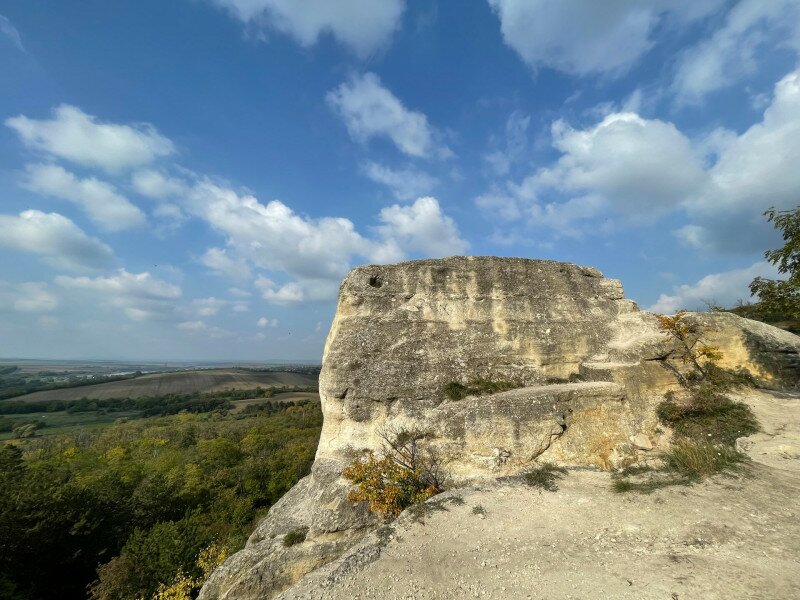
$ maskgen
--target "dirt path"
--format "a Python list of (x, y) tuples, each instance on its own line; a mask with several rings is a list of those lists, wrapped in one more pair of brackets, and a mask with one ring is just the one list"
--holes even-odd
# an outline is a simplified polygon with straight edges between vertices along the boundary
[[(668, 488), (649, 495), (615, 494), (611, 489), (608, 473), (572, 470), (561, 482), (559, 491), (550, 493), (518, 485), (503, 485), (452, 492), (464, 503), (444, 502), (443, 510), (430, 512), (421, 524), (405, 513), (391, 528), (370, 536), (360, 547), (338, 561), (310, 575), (282, 598), (331, 599), (450, 599), (473, 598), (500, 599), (726, 599), (800, 599), (800, 398), (780, 398), (758, 393), (748, 399), (766, 430), (741, 444), (755, 460), (749, 478), (717, 478), (696, 486)], [(477, 505), (485, 509), (485, 516), (473, 513)]]

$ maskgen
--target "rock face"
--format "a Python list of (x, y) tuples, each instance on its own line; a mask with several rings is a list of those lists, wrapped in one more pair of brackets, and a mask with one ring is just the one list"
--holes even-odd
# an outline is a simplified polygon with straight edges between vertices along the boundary
[[(202, 590), (201, 599), (224, 598), (242, 600), (271, 598), (318, 566), (334, 559), (377, 524), (369, 512), (346, 501), (347, 484), (339, 475), (358, 450), (381, 448), (381, 433), (407, 429), (427, 432), (426, 443), (441, 456), (455, 484), (518, 473), (539, 458), (566, 464), (613, 468), (639, 461), (659, 445), (661, 435), (654, 409), (666, 392), (679, 388), (675, 374), (662, 364), (670, 349), (655, 317), (624, 298), (620, 281), (605, 278), (595, 269), (561, 262), (487, 257), (456, 257), (383, 266), (363, 266), (351, 272), (341, 286), (337, 311), (326, 344), (319, 384), (324, 423), (313, 471), (275, 505), (251, 537), (246, 548), (220, 567)], [(797, 385), (800, 337), (729, 314), (690, 315), (701, 323), (710, 343), (721, 347), (726, 367), (743, 368), (775, 386)], [(467, 384), (478, 379), (513, 383), (518, 389), (449, 402), (444, 388), (452, 382)], [(307, 542), (288, 548), (282, 546), (283, 535), (300, 527), (308, 528)]]

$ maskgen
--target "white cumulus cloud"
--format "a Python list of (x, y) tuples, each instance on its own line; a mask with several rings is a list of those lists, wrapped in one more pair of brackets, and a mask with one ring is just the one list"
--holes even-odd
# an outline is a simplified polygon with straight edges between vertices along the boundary
[(233, 258), (226, 249), (213, 247), (208, 249), (200, 259), (201, 263), (213, 271), (217, 273), (225, 275), (235, 280), (244, 280), (250, 277), (251, 273), (251, 269), (245, 261), (239, 258)]
[(382, 240), (379, 253), (389, 258), (396, 252), (398, 260), (408, 252), (413, 252), (432, 258), (461, 254), (467, 250), (469, 244), (461, 238), (454, 221), (443, 213), (437, 200), (432, 197), (422, 197), (409, 206), (395, 205), (381, 209), (379, 219), (383, 224), (377, 228)]
[(151, 169), (143, 169), (135, 172), (132, 176), (131, 181), (136, 192), (142, 195), (159, 200), (178, 195), (186, 192), (186, 187), (183, 182), (174, 178), (165, 175), (159, 171)]
[(0, 215), (0, 248), (39, 255), (55, 266), (70, 269), (97, 269), (107, 266), (113, 258), (113, 252), (109, 247), (98, 239), (89, 237), (69, 219), (57, 213), (46, 213), (36, 210), (28, 210), (17, 215)]
[(389, 188), (395, 197), (400, 200), (408, 200), (430, 193), (439, 183), (436, 178), (422, 171), (410, 167), (401, 169), (393, 169), (389, 167), (375, 162), (370, 161), (362, 165), (362, 169), (366, 176), (373, 181)]
[(405, 7), (404, 0), (312, 0), (297, 1), (293, 0), (211, 0), (216, 4), (229, 10), (235, 17), (268, 31), (273, 30), (289, 35), (305, 47), (314, 45), (322, 34), (330, 34), (363, 57), (384, 46), (398, 27)]
[(37, 193), (70, 201), (80, 206), (92, 221), (106, 231), (117, 231), (143, 225), (146, 221), (144, 213), (126, 198), (117, 192), (111, 184), (92, 177), (80, 179), (60, 166), (51, 164), (35, 164), (27, 166), (23, 186), (28, 189)]
[(58, 305), (58, 299), (46, 283), (40, 282), (25, 282), (16, 284), (0, 281), (0, 310), (13, 310), (18, 312), (31, 313), (48, 312), (54, 310)]
[[(340, 280), (354, 265), (364, 260), (383, 262), (405, 259), (411, 254), (427, 257), (461, 253), (467, 246), (454, 221), (444, 213), (435, 197), (422, 197), (409, 206), (394, 205), (383, 209), (378, 216), (378, 224), (366, 234), (360, 233), (349, 219), (338, 217), (314, 218), (299, 214), (278, 199), (263, 204), (252, 194), (235, 190), (207, 179), (197, 178), (180, 182), (186, 190), (181, 199), (183, 210), (194, 218), (202, 219), (224, 238), (224, 245), (209, 248), (198, 260), (213, 271), (243, 282), (256, 275), (255, 284), (263, 298), (272, 303), (287, 304), (326, 301), (335, 298)], [(241, 296), (243, 292), (237, 289), (235, 293)]]
[(608, 116), (594, 127), (586, 130), (575, 130), (560, 120), (553, 125), (553, 144), (563, 155), (553, 168), (540, 171), (532, 182), (535, 186), (552, 187), (571, 193), (599, 195), (606, 204), (629, 215), (648, 215), (672, 208), (702, 183), (704, 176), (701, 160), (696, 156), (690, 141), (674, 125), (658, 120), (644, 119), (633, 113), (617, 113)]
[(59, 286), (78, 293), (102, 304), (121, 309), (128, 318), (137, 321), (164, 318), (175, 314), (175, 302), (183, 295), (180, 287), (172, 283), (153, 277), (149, 272), (131, 273), (124, 269), (119, 269), (114, 275), (90, 278), (85, 276), (81, 277), (58, 276), (55, 280)]
[(669, 293), (662, 293), (654, 304), (648, 310), (659, 313), (672, 314), (681, 309), (690, 310), (706, 308), (707, 304), (711, 304), (730, 307), (736, 304), (739, 300), (748, 301), (751, 297), (748, 286), (753, 279), (759, 276), (773, 279), (779, 277), (777, 270), (772, 264), (761, 261), (748, 267), (705, 276), (693, 284), (685, 284), (677, 286)]
[(562, 155), (553, 165), (540, 169), (519, 183), (510, 182), (476, 198), (476, 205), (501, 222), (521, 217), (531, 224), (566, 232), (577, 223), (591, 220), (593, 230), (598, 230), (598, 217), (614, 217), (627, 222), (637, 222), (680, 211), (689, 221), (675, 232), (682, 243), (713, 252), (752, 252), (774, 242), (774, 231), (761, 214), (768, 208), (787, 209), (797, 207), (800, 184), (800, 71), (793, 71), (779, 81), (761, 119), (740, 134), (720, 129), (698, 138), (691, 138), (671, 123), (627, 112), (610, 114), (595, 125), (577, 130), (558, 120), (553, 126), (553, 145)]
[(97, 167), (113, 172), (144, 165), (158, 158), (172, 154), (175, 150), (171, 141), (159, 133), (151, 124), (133, 124), (125, 125), (101, 122), (96, 117), (86, 114), (79, 107), (63, 104), (54, 109), (52, 119), (34, 119), (21, 115), (7, 119), (4, 123), (16, 132), (27, 147), (49, 155), (89, 167)]
[(327, 94), (327, 102), (342, 118), (352, 139), (361, 143), (365, 143), (376, 137), (389, 139), (402, 152), (412, 157), (449, 156), (453, 153), (445, 146), (437, 141), (439, 135), (429, 123), (427, 117), (422, 113), (408, 109), (390, 90), (383, 86), (378, 76), (373, 73), (366, 73), (362, 75), (355, 75)]
[(739, 0), (726, 16), (724, 24), (709, 37), (698, 44), (685, 50), (678, 64), (676, 76), (673, 86), (680, 102), (687, 103), (696, 103), (709, 93), (730, 86), (745, 77), (757, 73), (759, 66), (759, 56), (765, 49), (788, 48), (800, 54), (800, 3), (796, 0)]
[(608, 2), (577, 0), (488, 0), (499, 19), (504, 41), (519, 54), (521, 58), (533, 68), (548, 67), (572, 74), (581, 75), (619, 71), (629, 67), (651, 48), (654, 42), (651, 35), (657, 26), (668, 20), (684, 22), (704, 17), (720, 7), (725, 0), (646, 0), (615, 0)]
[(205, 317), (216, 315), (222, 307), (228, 304), (228, 301), (209, 296), (208, 298), (196, 299), (192, 301), (192, 306), (197, 315)]

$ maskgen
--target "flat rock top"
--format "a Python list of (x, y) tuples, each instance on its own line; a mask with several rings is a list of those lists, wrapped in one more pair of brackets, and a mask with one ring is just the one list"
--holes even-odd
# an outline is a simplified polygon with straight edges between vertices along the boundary
[[(392, 535), (375, 561), (345, 569), (322, 569), (285, 595), (284, 599), (459, 599), (463, 598), (526, 599), (548, 598), (657, 600), (754, 598), (791, 600), (800, 597), (800, 460), (800, 399), (755, 394), (752, 405), (765, 427), (751, 453), (755, 462), (750, 478), (720, 477), (700, 485), (664, 489), (649, 495), (617, 494), (612, 491), (609, 474), (591, 471), (571, 471), (561, 482), (555, 494), (519, 485), (501, 485), (453, 492), (463, 499), (463, 505), (447, 504), (444, 511), (433, 512), (416, 524), (406, 514), (393, 527)], [(779, 412), (789, 427), (778, 427), (775, 420)], [(477, 505), (485, 509), (485, 518), (472, 513)], [(763, 446), (769, 441), (777, 450), (767, 453)]]
[(428, 267), (440, 267), (438, 266), (474, 269), (484, 267), (515, 266), (538, 266), (547, 268), (560, 269), (566, 267), (578, 268), (587, 271), (587, 275), (602, 277), (602, 273), (594, 267), (582, 267), (572, 263), (552, 260), (511, 257), (485, 256), (453, 256), (439, 259), (426, 259), (406, 261), (387, 265), (367, 265), (354, 269), (384, 269)]

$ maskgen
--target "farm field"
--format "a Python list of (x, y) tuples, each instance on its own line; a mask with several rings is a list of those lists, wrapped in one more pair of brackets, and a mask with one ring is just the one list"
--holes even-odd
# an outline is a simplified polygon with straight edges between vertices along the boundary
[[(139, 412), (133, 411), (126, 411), (103, 413), (99, 412), (69, 413), (65, 411), (51, 412), (44, 412), (30, 413), (18, 415), (8, 415), (4, 417), (19, 423), (41, 420), (46, 424), (45, 428), (38, 431), (38, 436), (54, 436), (64, 434), (73, 434), (79, 431), (87, 431), (110, 426), (120, 419), (134, 419), (139, 418)], [(0, 432), (0, 441), (13, 439), (14, 435), (12, 431)]]
[(232, 369), (208, 369), (148, 374), (131, 379), (77, 387), (35, 392), (14, 398), (14, 400), (27, 402), (57, 400), (128, 398), (174, 394), (190, 394), (221, 391), (236, 388), (241, 389), (245, 388), (291, 386), (317, 387), (317, 377), (297, 372), (269, 371), (261, 371)]

